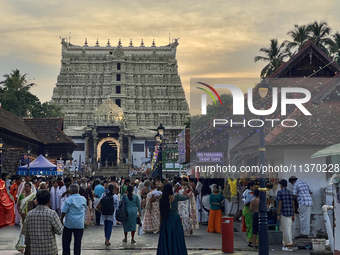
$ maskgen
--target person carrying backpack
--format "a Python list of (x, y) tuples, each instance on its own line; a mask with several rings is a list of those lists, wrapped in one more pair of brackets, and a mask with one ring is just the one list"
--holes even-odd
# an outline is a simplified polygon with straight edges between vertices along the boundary
[(118, 197), (115, 193), (114, 190), (115, 188), (113, 184), (109, 184), (108, 189), (109, 193), (103, 193), (100, 200), (102, 217), (102, 218), (104, 222), (105, 245), (108, 246), (110, 245), (110, 238), (111, 236), (114, 219), (114, 214), (115, 208), (118, 209), (119, 205), (119, 201)]

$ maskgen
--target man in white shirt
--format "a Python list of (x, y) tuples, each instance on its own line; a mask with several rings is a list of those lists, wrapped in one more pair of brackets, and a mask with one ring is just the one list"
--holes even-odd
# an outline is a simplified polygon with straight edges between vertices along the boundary
[(56, 211), (58, 213), (59, 217), (61, 216), (60, 201), (60, 196), (61, 198), (60, 192), (61, 188), (58, 185), (58, 183), (55, 179), (53, 182), (53, 186), (52, 186), (50, 191), (51, 195), (50, 205), (52, 210)]

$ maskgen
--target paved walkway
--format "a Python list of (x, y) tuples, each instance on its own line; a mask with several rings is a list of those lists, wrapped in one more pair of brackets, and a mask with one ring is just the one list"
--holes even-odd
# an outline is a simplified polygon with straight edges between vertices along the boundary
[[(156, 254), (158, 239), (158, 234), (145, 234), (142, 236), (136, 236), (137, 244), (126, 243), (121, 242), (124, 237), (122, 226), (113, 227), (111, 239), (111, 246), (105, 246), (104, 241), (104, 233), (103, 226), (98, 226), (92, 225), (85, 229), (82, 241), (82, 254), (87, 255), (118, 254), (138, 254), (151, 255)], [(206, 233), (207, 225), (200, 225), (200, 229), (194, 231), (194, 234), (190, 236), (185, 236), (187, 248), (190, 255), (199, 254), (222, 254), (222, 238), (221, 234)], [(19, 234), (20, 226), (12, 226), (0, 229), (0, 255), (6, 255), (21, 254), (13, 250)], [(235, 232), (234, 235), (234, 246), (235, 254), (247, 254), (254, 255), (259, 253), (255, 250), (248, 247), (245, 238), (245, 233)], [(285, 254), (288, 252), (283, 252), (280, 245), (270, 246), (270, 250), (274, 248), (274, 251), (270, 251), (270, 254)], [(61, 236), (57, 236), (57, 242), (59, 250), (59, 254), (62, 254), (61, 249)], [(297, 250), (292, 253), (298, 254), (309, 254), (309, 251), (303, 250)], [(129, 242), (131, 237), (129, 233), (128, 238)]]

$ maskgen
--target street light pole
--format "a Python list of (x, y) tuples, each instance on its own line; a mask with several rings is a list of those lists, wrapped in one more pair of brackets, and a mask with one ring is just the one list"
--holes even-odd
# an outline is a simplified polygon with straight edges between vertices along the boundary
[(74, 161), (75, 167), (75, 176), (77, 179), (77, 171), (78, 169), (77, 164), (77, 160)]
[(164, 137), (165, 128), (163, 126), (161, 122), (160, 125), (157, 129), (158, 132), (160, 136), (159, 145), (159, 157), (158, 155), (159, 162), (159, 166), (158, 166), (159, 168), (158, 173), (162, 179), (162, 153)]
[(27, 175), (29, 175), (29, 169), (30, 157), (31, 149), (29, 145), (27, 149), (28, 157), (28, 164), (27, 171)]
[[(268, 233), (267, 210), (266, 193), (267, 189), (265, 186), (265, 175), (263, 171), (263, 167), (265, 164), (265, 145), (264, 122), (264, 118), (265, 117), (261, 116), (261, 120), (263, 124), (260, 128), (260, 146), (259, 150), (260, 162), (260, 185), (259, 192), (260, 190), (259, 213), (259, 255), (269, 255)], [(262, 102), (262, 111), (264, 108), (263, 104), (263, 100), (268, 92), (270, 86), (264, 79), (258, 84), (259, 92)]]
[(0, 138), (0, 180), (2, 177), (2, 148), (4, 144), (2, 138)]

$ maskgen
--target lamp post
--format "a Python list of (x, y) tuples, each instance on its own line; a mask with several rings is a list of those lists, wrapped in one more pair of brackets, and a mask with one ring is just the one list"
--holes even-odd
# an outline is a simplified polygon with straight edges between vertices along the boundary
[(158, 159), (157, 167), (157, 171), (154, 171), (154, 174), (151, 176), (155, 177), (158, 173), (162, 178), (162, 151), (163, 147), (164, 133), (165, 129), (162, 124), (161, 122), (160, 125), (157, 129), (157, 133), (155, 137), (157, 144), (158, 142), (159, 147), (159, 151), (157, 161)]
[(31, 149), (29, 145), (27, 149), (28, 160), (27, 175), (29, 175), (29, 169), (30, 157)]
[(74, 161), (75, 167), (75, 177), (77, 177), (77, 169), (78, 171), (77, 166), (77, 160)]
[(0, 139), (0, 179), (2, 176), (2, 148), (4, 144), (3, 140), (2, 139), (1, 137)]
[[(259, 214), (259, 255), (269, 255), (268, 234), (267, 210), (266, 193), (267, 189), (265, 186), (265, 175), (262, 168), (265, 164), (265, 141), (264, 128), (264, 124), (260, 128), (260, 146), (259, 150), (260, 162), (260, 186), (259, 191), (260, 191)], [(262, 107), (261, 110), (265, 109), (263, 105), (263, 100), (266, 96), (270, 87), (270, 85), (266, 82), (264, 78), (258, 85), (259, 94), (261, 98)], [(263, 124), (264, 122), (264, 118), (262, 114), (261, 119)]]

